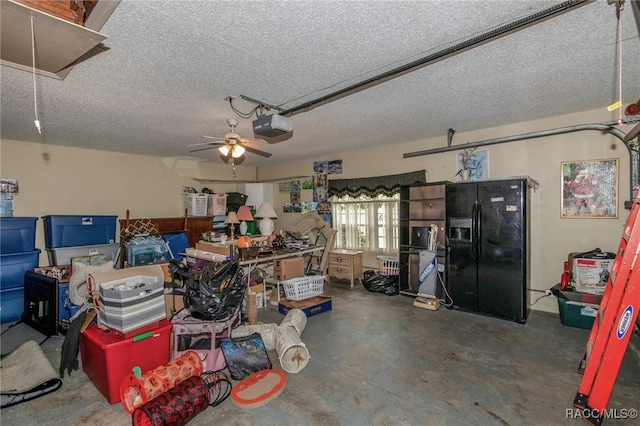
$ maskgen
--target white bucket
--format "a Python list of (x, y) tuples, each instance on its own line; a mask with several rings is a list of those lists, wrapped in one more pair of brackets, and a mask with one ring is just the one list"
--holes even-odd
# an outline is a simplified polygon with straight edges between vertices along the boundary
[(302, 310), (298, 309), (289, 310), (280, 324), (281, 329), (289, 326), (294, 328), (298, 333), (301, 336), (307, 322), (307, 318), (305, 314)]
[(307, 364), (310, 358), (309, 353), (305, 345), (300, 339), (298, 332), (291, 326), (280, 327), (276, 330), (275, 341), (276, 348), (281, 366), (286, 372), (295, 374), (301, 371)]
[(275, 336), (277, 328), (278, 328), (276, 324), (271, 323), (269, 324), (245, 325), (241, 325), (231, 331), (231, 337), (243, 337), (248, 336), (254, 333), (259, 333), (265, 345), (265, 350), (275, 350)]

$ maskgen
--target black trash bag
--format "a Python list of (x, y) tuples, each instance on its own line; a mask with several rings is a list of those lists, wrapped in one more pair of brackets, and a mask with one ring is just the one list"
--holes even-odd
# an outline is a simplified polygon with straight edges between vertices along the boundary
[(367, 270), (363, 273), (364, 277), (362, 281), (363, 285), (367, 291), (385, 294), (389, 296), (399, 295), (399, 281), (397, 275), (381, 275), (377, 270)]
[(192, 317), (206, 321), (221, 321), (231, 316), (240, 308), (245, 292), (245, 283), (243, 270), (235, 260), (219, 263), (213, 262), (204, 267), (202, 271), (190, 274), (186, 284), (186, 289), (184, 297), (184, 303)]

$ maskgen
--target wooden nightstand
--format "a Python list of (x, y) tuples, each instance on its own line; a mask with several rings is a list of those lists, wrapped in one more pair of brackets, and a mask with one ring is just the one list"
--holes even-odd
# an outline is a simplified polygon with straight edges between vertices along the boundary
[(362, 256), (362, 251), (339, 249), (329, 251), (329, 277), (334, 277), (338, 279), (345, 279), (350, 280), (350, 287), (354, 287), (354, 281), (357, 277), (362, 282), (363, 277)]

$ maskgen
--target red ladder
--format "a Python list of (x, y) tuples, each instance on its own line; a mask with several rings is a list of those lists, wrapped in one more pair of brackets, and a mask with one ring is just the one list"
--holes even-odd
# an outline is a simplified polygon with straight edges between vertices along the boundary
[(582, 419), (595, 426), (601, 425), (605, 417), (606, 407), (621, 365), (630, 338), (633, 334), (640, 306), (640, 190), (634, 199), (632, 209), (624, 229), (620, 244), (600, 306), (587, 342), (586, 349), (578, 371), (583, 374), (582, 380), (573, 404), (576, 408), (587, 410)]

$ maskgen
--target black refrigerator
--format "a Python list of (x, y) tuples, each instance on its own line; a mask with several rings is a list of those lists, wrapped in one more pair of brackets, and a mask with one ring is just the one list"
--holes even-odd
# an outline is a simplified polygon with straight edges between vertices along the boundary
[(528, 243), (529, 221), (528, 213), (529, 195), (528, 180), (519, 178), (452, 183), (446, 186), (446, 198), (447, 260), (448, 270), (446, 288), (453, 302), (453, 308), (491, 315), (524, 323), (527, 319), (529, 308), (529, 252)]

